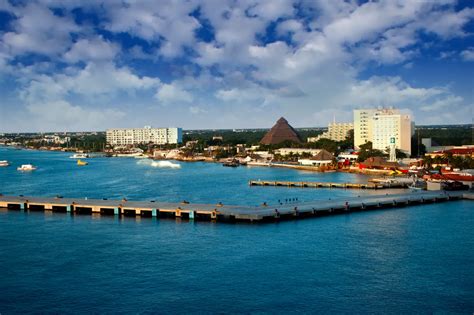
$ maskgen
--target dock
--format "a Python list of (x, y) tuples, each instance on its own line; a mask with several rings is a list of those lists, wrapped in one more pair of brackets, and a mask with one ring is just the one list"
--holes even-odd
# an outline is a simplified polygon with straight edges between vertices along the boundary
[(283, 181), (261, 180), (250, 180), (249, 183), (250, 186), (271, 186), (282, 187), (305, 188), (331, 188), (354, 189), (374, 189), (397, 188), (406, 188), (409, 186), (404, 183), (393, 183), (389, 184), (373, 183), (372, 182), (366, 183), (352, 183), (330, 182), (299, 181)]
[(359, 211), (400, 207), (438, 202), (445, 202), (464, 199), (469, 200), (474, 200), (474, 192), (453, 192), (438, 191), (434, 192), (410, 192), (399, 194), (392, 194), (320, 200), (280, 204), (263, 204), (259, 206), (244, 206), (217, 204), (193, 204), (188, 202), (172, 203), (149, 201), (133, 201), (124, 199), (120, 200), (41, 197), (9, 196), (0, 195), (0, 208), (16, 211), (47, 211), (68, 213), (72, 215), (89, 214), (95, 214), (117, 216), (136, 216), (156, 218), (171, 218), (227, 222), (243, 221), (250, 222), (273, 222), (283, 219), (293, 219)]

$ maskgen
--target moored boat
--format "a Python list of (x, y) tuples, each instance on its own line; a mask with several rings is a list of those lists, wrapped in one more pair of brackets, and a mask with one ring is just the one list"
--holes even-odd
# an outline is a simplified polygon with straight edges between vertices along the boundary
[(230, 160), (229, 160), (223, 163), (222, 165), (226, 167), (237, 167), (241, 164), (240, 163), (238, 160), (234, 159)]
[(88, 162), (80, 160), (79, 158), (77, 161), (77, 165), (79, 166), (83, 166), (88, 165)]
[(8, 161), (6, 160), (1, 160), (0, 163), (0, 167), (5, 167), (10, 165)]
[(68, 158), (75, 159), (82, 159), (89, 158), (89, 155), (85, 153), (77, 153), (73, 155)]
[(21, 166), (17, 168), (17, 170), (22, 171), (32, 171), (37, 169), (37, 167), (36, 167), (31, 164), (25, 164), (21, 165)]

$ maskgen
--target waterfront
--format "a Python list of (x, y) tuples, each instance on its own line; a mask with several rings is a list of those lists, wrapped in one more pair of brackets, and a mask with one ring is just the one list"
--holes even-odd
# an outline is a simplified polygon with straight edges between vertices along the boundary
[[(456, 201), (451, 203), (432, 204), (398, 209), (367, 212), (267, 225), (239, 225), (139, 218), (70, 215), (57, 213), (0, 211), (0, 266), (2, 273), (0, 284), (0, 313), (50, 312), (71, 313), (102, 312), (247, 313), (330, 312), (471, 312), (474, 308), (474, 277), (471, 272), (474, 267), (474, 242), (472, 201)], [(89, 166), (79, 167), (64, 153), (0, 149), (0, 159), (10, 160), (14, 165), (0, 169), (0, 193), (45, 196), (61, 195), (78, 197), (152, 199), (167, 201), (215, 202), (219, 200), (234, 204), (258, 204), (264, 199), (272, 203), (281, 196), (297, 197), (301, 200), (337, 198), (362, 194), (387, 193), (387, 190), (373, 191), (334, 189), (309, 190), (278, 187), (248, 187), (248, 179), (312, 180), (325, 181), (367, 181), (365, 176), (340, 173), (317, 174), (286, 169), (260, 168), (225, 168), (217, 164), (195, 163), (180, 163), (180, 169), (154, 167), (145, 162), (132, 159), (108, 158), (89, 159)], [(31, 173), (17, 172), (16, 165), (30, 162), (38, 166), (38, 170)]]
[[(96, 158), (88, 159), (89, 165), (82, 167), (77, 166), (74, 159), (69, 159), (71, 153), (9, 149), (0, 147), (0, 159), (6, 159), (14, 164), (9, 167), (0, 168), (0, 176), (9, 179), (1, 183), (0, 192), (6, 195), (54, 196), (59, 195), (76, 198), (80, 197), (140, 200), (152, 200), (168, 202), (180, 202), (184, 200), (194, 203), (218, 203), (241, 205), (258, 205), (264, 202), (271, 204), (285, 199), (296, 198), (300, 201), (333, 198), (371, 194), (384, 194), (391, 191), (386, 189), (382, 192), (358, 190), (354, 191), (333, 189), (317, 192), (305, 190), (289, 190), (278, 187), (250, 187), (248, 182), (255, 179), (270, 180), (305, 180), (309, 181), (354, 182), (366, 183), (368, 178), (362, 175), (342, 173), (316, 173), (287, 169), (260, 167), (249, 167), (227, 168), (215, 163), (193, 162), (175, 162), (180, 168), (161, 167), (150, 160), (127, 158)], [(38, 167), (36, 171), (28, 173), (18, 172), (16, 166), (31, 163)]]

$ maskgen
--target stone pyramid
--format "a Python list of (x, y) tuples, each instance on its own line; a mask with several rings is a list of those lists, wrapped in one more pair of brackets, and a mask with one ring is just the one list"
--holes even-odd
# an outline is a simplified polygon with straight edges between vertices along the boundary
[(274, 144), (278, 144), (284, 141), (289, 140), (298, 143), (302, 142), (298, 134), (295, 129), (291, 126), (285, 118), (281, 117), (266, 135), (261, 139), (260, 143), (267, 145)]

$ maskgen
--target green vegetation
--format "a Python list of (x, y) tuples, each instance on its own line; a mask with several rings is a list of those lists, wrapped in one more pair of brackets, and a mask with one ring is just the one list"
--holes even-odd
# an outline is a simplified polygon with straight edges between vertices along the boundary
[(461, 125), (457, 126), (417, 126), (415, 132), (414, 139), (416, 144), (418, 139), (426, 138), (432, 138), (434, 145), (444, 146), (453, 145), (457, 146), (462, 145), (472, 144), (474, 141), (474, 135), (473, 126), (469, 125)]
[[(234, 146), (238, 144), (244, 144), (248, 146), (253, 145), (258, 145), (260, 141), (268, 131), (268, 129), (257, 129), (253, 130), (242, 130), (238, 131), (228, 130), (213, 130), (191, 131), (187, 131), (183, 136), (183, 144), (184, 142), (197, 140), (207, 146), (218, 145), (230, 145)], [(323, 129), (297, 129), (298, 132), (303, 142), (305, 143), (308, 137), (316, 136), (322, 133)], [(213, 140), (213, 136), (222, 136), (223, 140)]]
[(375, 149), (373, 149), (373, 145), (370, 141), (360, 146), (360, 149), (358, 157), (358, 162), (362, 162), (371, 157), (375, 157), (377, 156), (384, 157), (388, 156), (383, 151)]
[(106, 145), (106, 140), (105, 133), (98, 133), (96, 134), (85, 135), (79, 136), (72, 136), (69, 144), (64, 144), (60, 146), (64, 148), (67, 147), (77, 148), (79, 150), (91, 152), (96, 152), (103, 151)]

